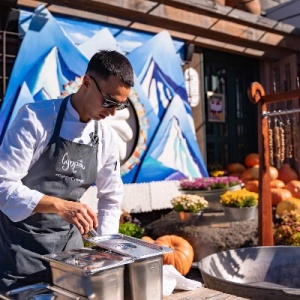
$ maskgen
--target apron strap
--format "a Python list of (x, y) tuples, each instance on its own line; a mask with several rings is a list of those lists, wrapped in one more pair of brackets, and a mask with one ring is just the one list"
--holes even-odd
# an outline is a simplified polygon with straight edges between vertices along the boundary
[(91, 141), (93, 146), (97, 146), (99, 143), (98, 129), (98, 125), (97, 121), (94, 121), (94, 132), (90, 133), (90, 135)]
[[(60, 107), (55, 126), (52, 137), (53, 136), (59, 136), (61, 127), (63, 120), (64, 115), (68, 101), (71, 97), (73, 95), (71, 95), (64, 98), (62, 103)], [(94, 121), (94, 132), (90, 133), (90, 135), (91, 141), (93, 146), (97, 146), (99, 143), (98, 129), (98, 125), (97, 121)]]
[(55, 126), (54, 133), (53, 131), (53, 136), (59, 136), (60, 131), (64, 115), (68, 100), (69, 100), (71, 96), (68, 96), (64, 98), (59, 110), (58, 117), (57, 115), (57, 120)]

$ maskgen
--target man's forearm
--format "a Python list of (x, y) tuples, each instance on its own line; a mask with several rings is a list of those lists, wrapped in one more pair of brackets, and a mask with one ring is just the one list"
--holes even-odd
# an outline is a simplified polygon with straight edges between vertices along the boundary
[(45, 195), (44, 195), (36, 206), (33, 212), (38, 213), (58, 213), (63, 207), (63, 202), (66, 201), (56, 197)]

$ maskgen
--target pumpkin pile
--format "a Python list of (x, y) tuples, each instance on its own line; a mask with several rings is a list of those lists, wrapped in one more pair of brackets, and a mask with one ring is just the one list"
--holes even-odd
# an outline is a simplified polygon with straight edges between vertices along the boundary
[[(270, 165), (270, 182), (272, 205), (276, 206), (280, 204), (277, 214), (279, 215), (286, 209), (295, 209), (298, 205), (298, 201), (300, 204), (300, 181), (297, 174), (295, 170), (292, 169), (290, 165), (285, 163), (278, 169)], [(240, 163), (232, 163), (227, 166), (227, 171), (231, 177), (233, 174), (241, 179), (246, 189), (252, 192), (258, 192), (259, 182), (259, 157), (258, 153), (250, 153), (245, 157), (244, 164)], [(288, 200), (290, 202), (283, 203), (281, 202)]]
[(155, 240), (148, 236), (145, 236), (140, 239), (150, 243), (154, 243), (163, 246), (171, 248), (174, 252), (163, 254), (163, 265), (173, 265), (177, 271), (184, 275), (188, 273), (191, 268), (194, 258), (194, 252), (193, 248), (189, 242), (183, 238), (179, 236), (175, 235), (164, 235)]

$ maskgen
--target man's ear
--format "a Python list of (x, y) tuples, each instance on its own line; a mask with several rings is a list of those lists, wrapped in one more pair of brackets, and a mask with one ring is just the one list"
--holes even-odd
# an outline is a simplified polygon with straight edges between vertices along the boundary
[(90, 78), (88, 74), (85, 74), (83, 78), (82, 85), (85, 85), (83, 86), (88, 87), (90, 83)]

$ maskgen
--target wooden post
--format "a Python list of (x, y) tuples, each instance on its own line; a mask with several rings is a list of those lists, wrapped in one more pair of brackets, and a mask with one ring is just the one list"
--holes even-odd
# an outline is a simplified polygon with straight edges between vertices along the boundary
[(248, 95), (251, 101), (258, 105), (258, 139), (259, 165), (259, 189), (258, 220), (259, 245), (264, 246), (273, 246), (273, 231), (272, 208), (271, 192), (270, 188), (269, 155), (268, 132), (268, 123), (267, 118), (263, 118), (263, 112), (267, 111), (266, 103), (261, 99), (265, 94), (263, 87), (258, 83), (254, 81), (248, 91)]
[(248, 96), (250, 101), (258, 105), (258, 137), (259, 167), (259, 203), (258, 207), (259, 215), (258, 221), (259, 221), (258, 227), (259, 235), (259, 244), (262, 246), (272, 246), (274, 243), (273, 234), (272, 203), (270, 183), (270, 170), (269, 153), (268, 118), (263, 116), (267, 111), (267, 103), (282, 101), (300, 97), (300, 90), (296, 90), (272, 94), (273, 95), (265, 95), (265, 92), (263, 88), (258, 82), (253, 82), (248, 90)]
[(266, 117), (262, 117), (263, 112), (267, 111), (266, 105), (262, 100), (258, 104), (258, 120), (259, 124), (258, 129), (260, 133), (258, 136), (259, 162), (260, 162), (259, 175), (259, 202), (258, 206), (259, 212), (259, 245), (264, 246), (273, 246), (273, 225), (272, 202), (271, 191), (270, 186), (269, 155), (268, 132), (268, 121)]

